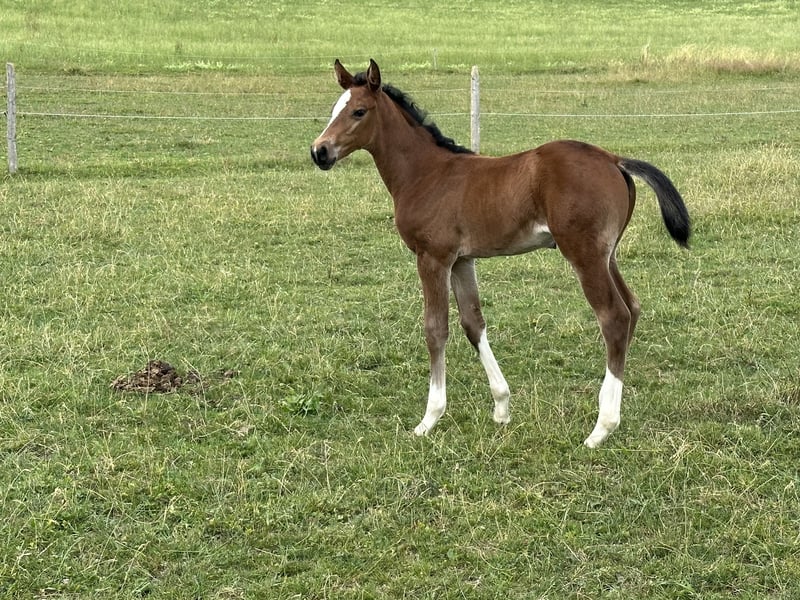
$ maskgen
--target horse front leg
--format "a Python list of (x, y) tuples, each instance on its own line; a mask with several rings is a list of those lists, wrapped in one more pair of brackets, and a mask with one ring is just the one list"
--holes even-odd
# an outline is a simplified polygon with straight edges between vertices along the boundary
[(478, 352), (480, 360), (488, 377), (490, 388), (494, 401), (494, 421), (500, 424), (506, 424), (510, 422), (509, 404), (510, 393), (508, 385), (490, 347), (486, 333), (486, 325), (481, 311), (474, 260), (460, 257), (453, 266), (451, 276), (453, 288), (459, 311), (461, 325), (468, 339)]
[(418, 253), (417, 258), (417, 266), (422, 286), (424, 301), (424, 331), (430, 359), (430, 380), (426, 411), (422, 420), (413, 431), (416, 435), (421, 436), (429, 433), (445, 412), (446, 402), (445, 348), (448, 336), (449, 286), (450, 265), (444, 265), (439, 261), (424, 253)]

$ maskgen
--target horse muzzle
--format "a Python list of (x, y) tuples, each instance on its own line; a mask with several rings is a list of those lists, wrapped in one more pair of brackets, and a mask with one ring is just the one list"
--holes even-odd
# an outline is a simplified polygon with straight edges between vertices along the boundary
[(310, 150), (312, 161), (321, 169), (326, 171), (332, 168), (336, 162), (337, 158), (334, 152), (330, 152), (325, 144), (322, 144), (318, 146), (312, 145)]

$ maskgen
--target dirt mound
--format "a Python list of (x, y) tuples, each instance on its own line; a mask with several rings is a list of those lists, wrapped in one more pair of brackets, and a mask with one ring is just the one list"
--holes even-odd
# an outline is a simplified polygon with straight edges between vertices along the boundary
[[(131, 374), (120, 375), (110, 384), (111, 388), (117, 391), (145, 393), (168, 393), (173, 392), (185, 386), (191, 386), (195, 389), (203, 389), (204, 380), (196, 370), (191, 369), (183, 376), (177, 369), (167, 362), (160, 360), (151, 360), (145, 367)], [(238, 371), (230, 369), (221, 372), (222, 379), (231, 379), (237, 375)]]

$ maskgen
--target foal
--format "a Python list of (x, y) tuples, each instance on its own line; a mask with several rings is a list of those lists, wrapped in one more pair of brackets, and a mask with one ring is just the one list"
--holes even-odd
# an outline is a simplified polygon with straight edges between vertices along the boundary
[(668, 178), (657, 168), (642, 161), (617, 156), (598, 147), (575, 141), (554, 141), (528, 151), (504, 157), (477, 156), (445, 136), (405, 94), (382, 82), (378, 66), (372, 59), (366, 72), (352, 76), (337, 59), (334, 65), (337, 80), (344, 92), (335, 104), (328, 125), (311, 146), (312, 160), (324, 171), (357, 149), (369, 151), (393, 199), (396, 227), (405, 244), (415, 255), (424, 298), (424, 330), (430, 358), (430, 385), (425, 415), (414, 431), (418, 436), (430, 432), (446, 409), (445, 344), (448, 337), (449, 290), (454, 292), (462, 327), (476, 349), (488, 377), (494, 404), (494, 420), (502, 425), (509, 422), (509, 388), (487, 340), (485, 322), (481, 312), (474, 264), (475, 258), (518, 254), (540, 248), (558, 248), (573, 268), (600, 325), (607, 352), (606, 372), (599, 394), (599, 413), (596, 425), (584, 443), (594, 449), (619, 426), (625, 357), (641, 310), (637, 299), (625, 284), (616, 264), (615, 250), (634, 210), (635, 189), (631, 175), (641, 178), (655, 191), (665, 226), (675, 242), (686, 247), (690, 234), (690, 220), (682, 198)]

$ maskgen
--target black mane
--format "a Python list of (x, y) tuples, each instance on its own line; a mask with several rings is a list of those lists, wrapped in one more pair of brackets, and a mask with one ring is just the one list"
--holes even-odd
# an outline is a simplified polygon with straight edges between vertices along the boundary
[[(414, 102), (409, 95), (403, 92), (395, 87), (385, 83), (382, 87), (383, 92), (411, 117), (412, 120), (421, 126), (431, 134), (437, 146), (444, 148), (454, 153), (467, 154), (473, 154), (473, 151), (463, 146), (457, 144), (453, 139), (448, 137), (443, 134), (436, 124), (429, 120), (427, 113)], [(365, 71), (354, 76), (354, 85), (361, 86), (367, 84), (366, 73)]]

